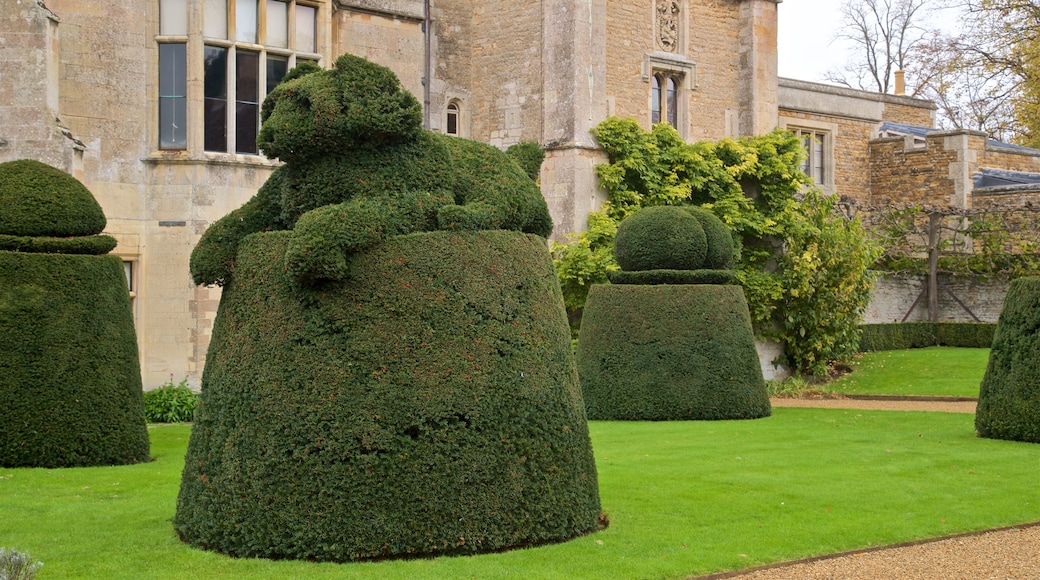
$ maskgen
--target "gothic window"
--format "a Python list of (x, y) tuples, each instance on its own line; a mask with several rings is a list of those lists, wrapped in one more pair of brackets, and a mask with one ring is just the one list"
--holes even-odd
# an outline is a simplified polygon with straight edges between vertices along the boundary
[(651, 76), (651, 121), (653, 124), (665, 122), (678, 130), (681, 116), (682, 101), (679, 97), (682, 83), (682, 76), (675, 73), (657, 72)]
[[(159, 0), (159, 149), (182, 150), (199, 146), (206, 151), (258, 155), (256, 138), (259, 127), (260, 106), (264, 98), (280, 81), (292, 66), (304, 61), (319, 61), (317, 42), (318, 6), (295, 0)], [(186, 79), (196, 75), (203, 77), (201, 100), (201, 118), (187, 119), (189, 96)], [(187, 58), (187, 47), (195, 43), (202, 43), (202, 62), (193, 62)], [(192, 143), (189, 127), (193, 122), (201, 124), (201, 143)], [(201, 15), (201, 22), (196, 22), (187, 15), (195, 13)], [(192, 12), (191, 5), (201, 5), (201, 10)]]

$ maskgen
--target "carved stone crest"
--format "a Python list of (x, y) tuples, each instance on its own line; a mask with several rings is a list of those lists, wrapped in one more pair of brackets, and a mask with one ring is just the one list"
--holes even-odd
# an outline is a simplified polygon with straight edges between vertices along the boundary
[(678, 0), (657, 0), (657, 19), (658, 41), (662, 49), (670, 52), (674, 52), (678, 49), (679, 35), (679, 24), (680, 6)]

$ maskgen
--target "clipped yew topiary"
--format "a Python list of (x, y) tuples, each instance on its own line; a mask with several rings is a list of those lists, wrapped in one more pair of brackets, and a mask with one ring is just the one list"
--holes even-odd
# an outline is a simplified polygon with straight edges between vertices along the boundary
[(662, 206), (642, 209), (619, 223), (614, 245), (617, 263), (623, 271), (640, 271), (660, 269), (693, 270), (702, 268), (707, 254), (707, 243), (704, 229), (696, 217), (676, 206)]
[(770, 416), (771, 408), (750, 328), (750, 316), (741, 287), (734, 285), (596, 285), (591, 289), (583, 316), (577, 355), (578, 370), (589, 420), (694, 420), (749, 419)]
[(489, 145), (434, 134), (421, 128), (421, 109), (388, 69), (346, 54), (328, 72), (311, 68), (294, 72), (264, 102), (259, 143), (266, 153), (284, 161), (253, 199), (209, 227), (192, 254), (191, 269), (196, 283), (224, 285), (186, 460), (174, 524), (184, 542), (232, 555), (341, 561), (404, 556), (478, 553), (563, 540), (594, 530), (600, 520), (597, 480), (561, 295), (544, 238), (552, 232), (552, 222), (539, 189), (511, 157)]
[(0, 164), (0, 201), (6, 208), (0, 215), (0, 348), (0, 467), (67, 467), (127, 464), (149, 460), (149, 453), (139, 363), (129, 295), (120, 258), (105, 255), (116, 243), (111, 237), (98, 235), (106, 222), (94, 197), (78, 181), (59, 170), (35, 161), (17, 161)]
[(232, 282), (225, 287), (210, 349), (174, 521), (179, 536), (197, 546), (239, 556), (340, 561), (412, 555), (467, 554), (562, 540), (595, 530), (600, 512), (596, 472), (570, 350), (569, 328), (544, 238), (514, 231), (418, 233), (392, 239), (355, 257), (351, 280), (313, 289), (297, 288), (284, 271), (289, 232), (258, 233), (243, 240)]
[(593, 285), (585, 303), (577, 352), (577, 367), (589, 418), (605, 420), (704, 420), (761, 418), (772, 413), (753, 338), (750, 315), (742, 288), (731, 284), (734, 273), (724, 269), (733, 257), (732, 237), (720, 220), (702, 208), (668, 206), (642, 209), (620, 222), (614, 250), (622, 270), (609, 275), (612, 285)]
[(982, 437), (1040, 443), (1040, 277), (1013, 279), (1003, 305), (994, 335), (988, 364), (980, 389), (975, 424), (977, 432)]

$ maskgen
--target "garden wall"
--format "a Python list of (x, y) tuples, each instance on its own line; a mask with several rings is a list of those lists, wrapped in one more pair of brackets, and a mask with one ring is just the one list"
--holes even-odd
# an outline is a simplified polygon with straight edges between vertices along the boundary
[[(944, 275), (940, 275), (939, 306), (938, 316), (940, 321), (973, 322), (972, 316), (952, 298), (950, 292), (955, 296), (982, 322), (997, 322), (1005, 295), (1008, 291), (1009, 281), (1002, 279), (982, 280)], [(873, 297), (864, 314), (864, 323), (901, 322), (925, 287), (926, 277), (922, 275), (905, 275), (901, 276), (886, 276), (876, 280)], [(923, 296), (906, 321), (926, 321), (928, 316), (927, 296)], [(944, 291), (942, 287), (948, 288), (951, 292)]]

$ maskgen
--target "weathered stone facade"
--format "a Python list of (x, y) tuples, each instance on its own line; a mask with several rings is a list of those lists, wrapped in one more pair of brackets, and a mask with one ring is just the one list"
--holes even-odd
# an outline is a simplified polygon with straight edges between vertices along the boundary
[(932, 127), (935, 107), (932, 102), (898, 96), (870, 93), (838, 87), (788, 79), (779, 79), (779, 126), (784, 128), (816, 131), (829, 137), (824, 144), (826, 156), (831, 165), (822, 184), (824, 191), (845, 196), (863, 204), (869, 203), (873, 192), (877, 191), (871, 180), (863, 178), (871, 172), (871, 140), (877, 137), (879, 127), (885, 121)]
[[(30, 157), (59, 167), (82, 180), (100, 201), (131, 277), (144, 383), (150, 389), (172, 378), (198, 385), (220, 290), (193, 286), (187, 268), (189, 253), (208, 225), (250, 198), (278, 164), (259, 155), (210, 151), (202, 118), (208, 106), (203, 58), (208, 46), (286, 56), (290, 65), (304, 58), (328, 67), (342, 53), (359, 54), (389, 67), (424, 104), (426, 127), (439, 132), (449, 131), (449, 109), (456, 134), (504, 147), (522, 141), (538, 141), (548, 152), (539, 180), (556, 224), (555, 238), (584, 229), (588, 214), (602, 203), (594, 166), (607, 160), (589, 131), (608, 116), (633, 117), (649, 129), (653, 78), (668, 78), (675, 83), (676, 128), (690, 142), (765, 133), (777, 126), (825, 129), (833, 136), (828, 150), (834, 165), (826, 189), (866, 201), (927, 196), (950, 200), (948, 171), (934, 164), (965, 162), (943, 154), (938, 149), (977, 150), (977, 159), (1007, 168), (1032, 168), (1036, 161), (975, 147), (972, 135), (942, 138), (968, 140), (963, 144), (929, 145), (924, 154), (901, 149), (902, 141), (870, 141), (883, 120), (930, 126), (933, 107), (927, 102), (776, 78), (778, 0), (289, 0), (315, 13), (314, 47), (303, 52), (202, 35), (206, 14), (202, 0), (185, 0), (187, 32), (173, 34), (160, 30), (161, 0), (46, 0), (0, 0), (0, 161)], [(160, 104), (160, 51), (171, 42), (185, 46), (184, 101), (183, 146), (160, 148)], [(957, 178), (970, 179), (971, 164), (957, 167)], [(259, 25), (264, 26), (267, 3), (259, 3)]]

